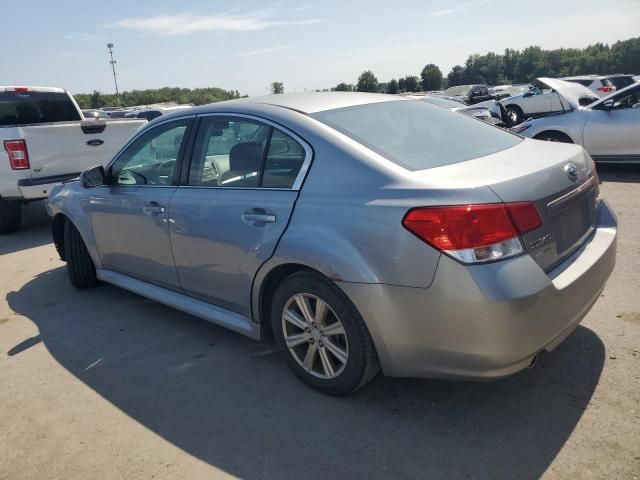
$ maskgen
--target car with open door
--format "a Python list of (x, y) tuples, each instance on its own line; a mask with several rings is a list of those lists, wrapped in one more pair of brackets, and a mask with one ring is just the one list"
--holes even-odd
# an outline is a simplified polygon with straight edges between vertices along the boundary
[(534, 141), (423, 101), (378, 94), (329, 92), (248, 98), (216, 103), (162, 116), (138, 132), (108, 165), (87, 169), (78, 179), (55, 188), (48, 201), (54, 243), (76, 288), (89, 288), (105, 281), (258, 340), (273, 338), (285, 361), (302, 381), (321, 392), (338, 395), (358, 390), (381, 371), (389, 376), (471, 379), (501, 378), (530, 366), (541, 352), (553, 350), (573, 331), (598, 298), (615, 264), (617, 229), (615, 215), (601, 195), (594, 163), (583, 147)]
[(640, 138), (637, 134), (640, 130), (640, 84), (635, 83), (587, 106), (581, 106), (578, 97), (559, 82), (553, 85), (571, 106), (571, 110), (563, 114), (529, 120), (513, 128), (514, 132), (524, 136), (536, 139), (579, 144), (585, 148), (596, 162), (621, 163), (640, 163)]

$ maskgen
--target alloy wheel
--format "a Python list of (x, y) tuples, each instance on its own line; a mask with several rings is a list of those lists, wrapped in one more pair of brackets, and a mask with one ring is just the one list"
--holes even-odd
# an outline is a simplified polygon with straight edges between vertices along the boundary
[(281, 322), (285, 341), (291, 354), (298, 364), (313, 376), (324, 379), (332, 379), (341, 374), (347, 364), (349, 356), (349, 349), (347, 336), (344, 326), (336, 314), (327, 303), (316, 295), (304, 293), (298, 293), (290, 298), (284, 306)]

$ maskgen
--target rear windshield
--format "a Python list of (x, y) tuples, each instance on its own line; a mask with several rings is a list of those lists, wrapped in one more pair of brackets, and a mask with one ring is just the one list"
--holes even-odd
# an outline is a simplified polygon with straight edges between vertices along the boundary
[(74, 104), (66, 93), (50, 92), (0, 92), (0, 126), (19, 125), (25, 125), (82, 120)]
[(617, 89), (618, 90), (619, 90), (628, 86), (634, 83), (635, 83), (632, 77), (626, 76), (621, 76), (619, 77), (610, 77), (609, 79)]
[(311, 116), (346, 135), (408, 170), (419, 170), (453, 164), (498, 152), (514, 146), (523, 141), (520, 137), (477, 120), (421, 101), (391, 101), (325, 111), (316, 113)]

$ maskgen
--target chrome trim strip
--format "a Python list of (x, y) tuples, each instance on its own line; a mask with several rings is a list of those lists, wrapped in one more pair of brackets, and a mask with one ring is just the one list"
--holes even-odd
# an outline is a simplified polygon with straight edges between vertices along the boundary
[(171, 290), (113, 271), (104, 269), (96, 269), (97, 278), (101, 280), (145, 297), (195, 316), (215, 324), (219, 325), (256, 340), (260, 340), (260, 326), (241, 314), (236, 313), (223, 308)]
[(548, 212), (550, 217), (558, 215), (570, 207), (571, 202), (585, 195), (594, 187), (595, 181), (595, 176), (591, 176), (589, 179), (573, 190), (547, 204)]

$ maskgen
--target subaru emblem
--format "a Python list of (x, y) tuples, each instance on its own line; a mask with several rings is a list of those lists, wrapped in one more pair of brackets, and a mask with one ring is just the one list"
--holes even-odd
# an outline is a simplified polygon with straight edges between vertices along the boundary
[(578, 178), (578, 170), (576, 165), (572, 162), (570, 162), (564, 166), (564, 170), (567, 175), (571, 181), (576, 181)]

